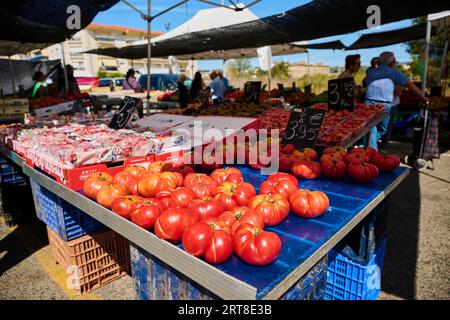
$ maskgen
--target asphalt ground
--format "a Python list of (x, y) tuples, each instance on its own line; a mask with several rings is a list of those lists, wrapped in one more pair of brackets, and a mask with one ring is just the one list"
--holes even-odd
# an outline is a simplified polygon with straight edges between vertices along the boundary
[[(435, 170), (428, 169), (423, 172), (412, 170), (410, 176), (392, 193), (387, 230), (387, 244), (382, 275), (382, 291), (378, 299), (450, 299), (450, 244), (449, 240), (450, 230), (450, 152), (445, 150), (440, 159), (434, 161)], [(79, 295), (67, 286), (67, 277), (64, 269), (56, 263), (51, 253), (44, 224), (38, 220), (10, 228), (0, 219), (0, 299), (36, 299), (40, 300), (71, 299), (105, 300), (136, 299), (131, 276), (126, 275), (87, 294)], [(392, 142), (389, 147), (394, 152), (402, 156), (410, 151), (410, 144)]]

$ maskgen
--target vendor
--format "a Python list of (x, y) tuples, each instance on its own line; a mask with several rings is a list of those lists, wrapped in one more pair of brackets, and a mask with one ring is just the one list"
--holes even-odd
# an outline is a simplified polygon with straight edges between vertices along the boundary
[(60, 72), (60, 73), (58, 77), (58, 88), (61, 93), (76, 94), (80, 93), (80, 90), (77, 82), (75, 77), (74, 76), (74, 67), (69, 64), (70, 65), (66, 65), (67, 78), (68, 84), (68, 88), (66, 92), (65, 84), (65, 80), (64, 71), (61, 67)]
[(185, 86), (186, 76), (187, 75), (181, 74), (178, 79), (178, 85), (177, 83), (179, 94), (180, 107), (183, 109), (187, 108), (189, 100), (189, 94), (186, 84)]
[(31, 79), (35, 82), (34, 83), (32, 91), (32, 98), (42, 98), (46, 96), (47, 96), (48, 92), (47, 90), (47, 86), (45, 82), (45, 74), (40, 71), (36, 71)]
[(190, 94), (191, 100), (193, 101), (198, 98), (201, 91), (204, 90), (205, 86), (201, 73), (197, 71), (195, 74), (194, 79), (191, 85)]
[(138, 82), (135, 77), (135, 70), (133, 69), (129, 69), (127, 72), (125, 79), (125, 80), (123, 83), (123, 89), (126, 90), (133, 90), (136, 92), (143, 92), (143, 90)]
[(361, 62), (360, 58), (361, 58), (359, 54), (355, 54), (357, 55), (349, 55), (346, 57), (345, 64), (345, 69), (338, 77), (338, 79), (351, 78), (354, 80), (354, 76), (359, 70), (361, 66)]
[(390, 134), (393, 116), (396, 108), (394, 105), (398, 103), (395, 98), (396, 94), (398, 95), (402, 88), (407, 88), (415, 95), (425, 101), (426, 100), (422, 95), (420, 89), (416, 86), (401, 72), (396, 67), (396, 59), (393, 52), (383, 52), (379, 58), (379, 64), (378, 68), (373, 68), (367, 71), (366, 84), (367, 82), (366, 104), (383, 104), (387, 115), (379, 125), (371, 129), (369, 145), (378, 150), (378, 141), (383, 138), (381, 148), (385, 149), (390, 138)]
[(224, 94), (226, 90), (226, 89), (223, 82), (219, 76), (217, 72), (213, 71), (210, 75), (210, 77), (212, 81), (210, 85), (212, 93), (212, 99), (214, 103), (220, 103), (223, 99)]

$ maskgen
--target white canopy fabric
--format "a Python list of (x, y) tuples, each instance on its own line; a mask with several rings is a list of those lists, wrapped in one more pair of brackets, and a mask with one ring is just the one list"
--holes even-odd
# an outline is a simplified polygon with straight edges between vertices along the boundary
[(51, 43), (23, 43), (15, 41), (4, 40), (0, 40), (0, 56), (10, 56), (18, 54), (25, 54), (33, 50), (45, 48), (53, 44)]
[(440, 37), (446, 40), (450, 40), (450, 11), (445, 11), (438, 13), (429, 15), (428, 18), (431, 22), (436, 31), (436, 34)]

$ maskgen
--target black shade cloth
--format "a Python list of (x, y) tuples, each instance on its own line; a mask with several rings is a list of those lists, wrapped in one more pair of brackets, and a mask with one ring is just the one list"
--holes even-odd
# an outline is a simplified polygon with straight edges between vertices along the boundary
[(334, 49), (332, 50), (339, 49), (345, 49), (346, 47), (341, 41), (337, 40), (338, 41), (333, 41), (320, 43), (316, 43), (297, 45), (299, 44), (292, 44), (294, 47), (308, 49)]
[(118, 2), (120, 0), (44, 0), (2, 0), (0, 3), (0, 40), (4, 40), (15, 41), (25, 43), (57, 43), (69, 38), (80, 30), (71, 30), (67, 28), (67, 19), (71, 15), (67, 13), (67, 8), (72, 5), (76, 5), (80, 8), (81, 18), (81, 28), (84, 28), (91, 22), (98, 12), (106, 10)]
[(380, 47), (415, 40), (420, 39), (424, 39), (426, 34), (426, 23), (421, 24), (405, 28), (390, 31), (368, 34), (363, 35), (354, 43), (349, 47), (348, 46), (348, 50), (371, 48)]
[[(450, 1), (442, 0), (395, 0), (316, 0), (280, 14), (270, 16), (262, 19), (234, 25), (186, 34), (152, 44), (152, 57), (162, 57), (172, 55), (176, 56), (185, 55), (214, 50), (224, 50), (240, 48), (252, 48), (298, 41), (316, 39), (358, 31), (367, 28), (367, 20), (369, 16), (366, 9), (371, 5), (376, 5), (380, 7), (382, 24), (423, 16), (430, 13), (439, 12), (450, 8)], [(127, 47), (121, 49), (111, 48), (92, 50), (88, 52), (121, 58), (138, 59), (147, 57), (146, 45)]]
[[(19, 85), (22, 85), (25, 91), (26, 91), (32, 87), (34, 82), (32, 79), (33, 74), (37, 71), (42, 71), (45, 75), (57, 65), (60, 64), (60, 60), (46, 61), (35, 61), (15, 60), (11, 60), (11, 61), (16, 89), (16, 94), (19, 90)], [(0, 70), (3, 70), (0, 73), (0, 87), (3, 91), (4, 95), (8, 95), (13, 93), (11, 73), (8, 59), (0, 59)], [(50, 77), (55, 80), (56, 80), (56, 77)]]

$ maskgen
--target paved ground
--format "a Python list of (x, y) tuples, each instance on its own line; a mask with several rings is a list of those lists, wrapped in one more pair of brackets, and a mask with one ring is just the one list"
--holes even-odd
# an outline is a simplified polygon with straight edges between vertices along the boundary
[[(449, 240), (450, 230), (450, 152), (445, 152), (439, 160), (435, 161), (435, 171), (427, 170), (423, 173), (412, 171), (409, 177), (392, 193), (388, 230), (388, 242), (383, 270), (381, 299), (450, 299), (450, 244)], [(62, 267), (55, 263), (49, 249), (45, 229), (42, 223), (36, 222), (10, 229), (0, 220), (0, 299), (136, 299), (130, 276), (125, 276), (86, 295), (78, 296), (74, 291), (67, 288), (66, 284), (67, 278)], [(409, 152), (409, 145), (393, 143), (390, 148), (401, 154)]]

